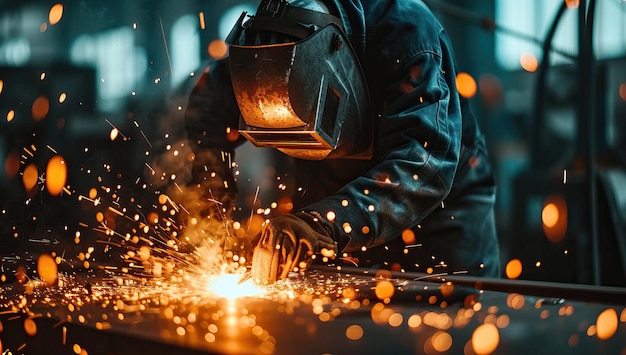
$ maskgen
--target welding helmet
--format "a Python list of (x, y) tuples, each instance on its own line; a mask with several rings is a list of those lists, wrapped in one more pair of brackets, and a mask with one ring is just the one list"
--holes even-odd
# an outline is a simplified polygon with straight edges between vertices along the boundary
[(227, 38), (233, 90), (241, 113), (239, 132), (256, 146), (273, 147), (289, 155), (301, 159), (316, 160), (336, 158), (369, 159), (371, 155), (373, 131), (369, 94), (361, 66), (344, 30), (340, 19), (329, 13), (295, 5), (307, 1), (262, 0), (254, 17), (243, 13)]

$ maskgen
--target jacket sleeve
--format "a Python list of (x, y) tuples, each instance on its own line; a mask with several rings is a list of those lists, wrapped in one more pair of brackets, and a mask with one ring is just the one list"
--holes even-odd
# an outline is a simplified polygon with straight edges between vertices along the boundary
[(201, 214), (208, 215), (217, 213), (219, 217), (227, 217), (223, 213), (229, 214), (236, 204), (237, 196), (237, 190), (231, 164), (234, 162), (234, 150), (241, 140), (237, 132), (239, 111), (233, 94), (227, 58), (208, 65), (196, 83), (190, 95), (185, 114), (185, 127), (189, 144), (192, 151), (192, 179), (188, 187), (197, 189), (196, 193), (191, 195), (197, 196), (198, 200), (190, 202), (191, 208), (199, 208)]
[(401, 235), (404, 230), (414, 228), (430, 213), (441, 205), (450, 191), (459, 159), (461, 141), (462, 119), (458, 95), (456, 90), (454, 65), (445, 33), (438, 24), (397, 26), (380, 21), (377, 25), (378, 30), (369, 31), (367, 52), (374, 58), (367, 62), (368, 71), (377, 87), (371, 87), (372, 96), (385, 97), (379, 124), (379, 130), (376, 150), (381, 152), (378, 162), (371, 170), (347, 184), (335, 194), (308, 206), (304, 210), (314, 214), (330, 229), (344, 251), (353, 251), (382, 244)]

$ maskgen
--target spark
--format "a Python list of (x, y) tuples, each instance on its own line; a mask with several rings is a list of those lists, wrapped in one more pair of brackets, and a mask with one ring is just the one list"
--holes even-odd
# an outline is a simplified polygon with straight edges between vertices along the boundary
[(155, 175), (156, 173), (156, 171), (147, 163), (145, 163), (145, 166), (149, 169), (150, 169), (152, 175)]
[(126, 140), (127, 138), (114, 124), (107, 119), (104, 120), (111, 126), (111, 127), (116, 133), (122, 135), (123, 139)]
[[(322, 321), (330, 321), (339, 316), (339, 307), (354, 309), (369, 305), (370, 300), (362, 295), (375, 290), (386, 300), (379, 300), (380, 314), (386, 316), (384, 324), (394, 327), (404, 324), (414, 327), (421, 325), (437, 325), (418, 315), (405, 319), (384, 305), (403, 283), (399, 280), (377, 277), (359, 277), (341, 273), (341, 265), (336, 265), (336, 273), (324, 274), (313, 271), (290, 274), (288, 278), (269, 285), (259, 285), (247, 278), (248, 268), (232, 256), (224, 254), (223, 246), (231, 234), (231, 227), (240, 222), (224, 219), (224, 224), (214, 230), (205, 226), (206, 219), (198, 218), (198, 229), (178, 222), (178, 217), (194, 218), (193, 207), (162, 191), (155, 191), (154, 196), (144, 196), (148, 201), (124, 197), (123, 184), (112, 183), (103, 175), (98, 177), (98, 184), (89, 186), (98, 193), (91, 194), (73, 190), (79, 200), (91, 202), (80, 206), (82, 210), (93, 209), (94, 222), (79, 222), (74, 235), (80, 247), (79, 256), (70, 251), (51, 255), (56, 265), (74, 269), (83, 268), (104, 277), (83, 279), (83, 274), (56, 272), (58, 282), (51, 286), (39, 279), (30, 277), (26, 268), (23, 274), (24, 283), (14, 289), (17, 301), (6, 301), (11, 297), (0, 292), (0, 302), (10, 304), (12, 313), (39, 314), (42, 308), (61, 321), (54, 327), (59, 327), (71, 317), (71, 322), (89, 323), (99, 329), (115, 328), (117, 323), (136, 322), (135, 314), (148, 318), (155, 315), (168, 320), (187, 337), (194, 328), (181, 326), (180, 320), (211, 319), (211, 315), (227, 313), (222, 323), (230, 327), (250, 327), (249, 331), (271, 338), (266, 330), (255, 323), (257, 315), (239, 306), (246, 301), (270, 300), (287, 303), (283, 308), (286, 313), (298, 305), (312, 305)], [(250, 229), (261, 190), (257, 185), (249, 219), (244, 232)], [(147, 182), (140, 186), (141, 178), (129, 179), (133, 192), (154, 188)], [(95, 314), (80, 314), (88, 304), (95, 305), (107, 319), (96, 319)], [(25, 164), (39, 153), (37, 146), (23, 147)], [(361, 328), (352, 326), (345, 337), (356, 340), (363, 336)], [(85, 229), (96, 236), (93, 246), (85, 245), (88, 233), (78, 233), (78, 229)], [(234, 169), (237, 165), (229, 153), (222, 151), (222, 160)], [(47, 238), (28, 238), (29, 243), (59, 243)], [(262, 206), (258, 209), (261, 218), (268, 218), (273, 209)], [(441, 331), (438, 345), (444, 350), (450, 340)], [(3, 262), (27, 262), (20, 256), (3, 257)], [(113, 171), (113, 165), (103, 164), (104, 174), (121, 176)], [(174, 192), (186, 195), (185, 187), (172, 182)], [(211, 324), (216, 329), (204, 337), (213, 341), (222, 334)], [(190, 243), (191, 234), (198, 232), (204, 239)], [(150, 140), (135, 121), (136, 127), (151, 148)], [(222, 214), (222, 204), (211, 196), (212, 202)], [(337, 259), (359, 266), (354, 259), (344, 257)], [(62, 343), (66, 344), (67, 328), (62, 326)], [(476, 344), (483, 346), (484, 337), (476, 336)], [(424, 277), (446, 277), (447, 272)], [(148, 162), (144, 162), (153, 175), (157, 174)], [(330, 210), (328, 218), (335, 220), (335, 213)], [(106, 256), (97, 255), (94, 250), (103, 251)], [(113, 129), (117, 129), (110, 121), (105, 120)], [(422, 245), (405, 245), (410, 249)], [(297, 190), (304, 195), (303, 187)], [(374, 211), (372, 204), (368, 209)]]
[(159, 21), (161, 30), (162, 38), (164, 43), (164, 47), (169, 66), (170, 70), (170, 73), (173, 73), (173, 71), (170, 56), (166, 38), (162, 21), (162, 19), (159, 15)]
[[(140, 129), (140, 133), (150, 148), (152, 148), (152, 144), (151, 143), (145, 134), (143, 130)], [(140, 127), (137, 121), (134, 121), (135, 126), (138, 128), (140, 128)]]
[(340, 257), (339, 259), (350, 263), (354, 265), (356, 267), (358, 267), (359, 266), (357, 262), (350, 258), (348, 258)]
[[(200, 29), (204, 30), (205, 28), (205, 17), (203, 12), (199, 12)], [(0, 91), (1, 93), (1, 89)]]
[[(34, 153), (29, 150), (28, 148), (24, 147), (23, 148), (23, 149), (26, 153), (32, 157), (34, 157)], [(35, 147), (31, 147), (32, 150), (35, 151), (36, 151), (36, 147), (34, 150), (33, 148)]]
[(79, 195), (78, 197), (78, 201), (86, 200), (91, 202), (96, 206), (100, 205), (101, 201), (101, 198), (91, 199), (90, 198), (83, 195)]
[(46, 238), (42, 239), (28, 239), (29, 242), (37, 243), (50, 244), (51, 240), (49, 239), (45, 239)]

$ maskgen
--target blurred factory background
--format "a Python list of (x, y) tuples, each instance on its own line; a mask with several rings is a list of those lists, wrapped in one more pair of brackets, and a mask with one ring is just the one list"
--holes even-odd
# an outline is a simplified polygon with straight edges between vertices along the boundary
[[(241, 11), (255, 12), (257, 2), (250, 0), (112, 0), (102, 1), (0, 0), (0, 249), (18, 252), (78, 238), (77, 227), (85, 220), (76, 197), (93, 187), (111, 184), (137, 186), (131, 198), (141, 205), (146, 184), (158, 188), (176, 179), (168, 173), (173, 171), (183, 180), (185, 172), (170, 155), (179, 149), (184, 163), (184, 137), (182, 117), (188, 94), (196, 77), (209, 60), (226, 55), (225, 37)], [(499, 185), (497, 217), (503, 264), (513, 268), (512, 259), (522, 263), (522, 279), (626, 286), (626, 32), (626, 0), (598, 0), (588, 21), (594, 31), (579, 30), (579, 1), (551, 0), (452, 0), (428, 2), (452, 38), (462, 75), (457, 84), (469, 98), (487, 138)], [(254, 193), (255, 187), (269, 201), (277, 180), (256, 153), (252, 159), (247, 144), (238, 153), (240, 180), (250, 182), (242, 191)], [(67, 164), (67, 184), (75, 194), (67, 198), (49, 195), (42, 187), (43, 174), (54, 155), (62, 155)], [(594, 63), (578, 48), (589, 42), (579, 40), (591, 33)]]

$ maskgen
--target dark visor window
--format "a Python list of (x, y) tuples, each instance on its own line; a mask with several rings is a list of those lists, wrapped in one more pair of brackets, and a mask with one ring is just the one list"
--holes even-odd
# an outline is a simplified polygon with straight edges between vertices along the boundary
[(340, 98), (338, 94), (332, 87), (328, 86), (326, 91), (325, 100), (322, 113), (320, 126), (323, 131), (330, 137), (334, 137), (334, 130), (337, 118), (338, 106), (339, 106)]

